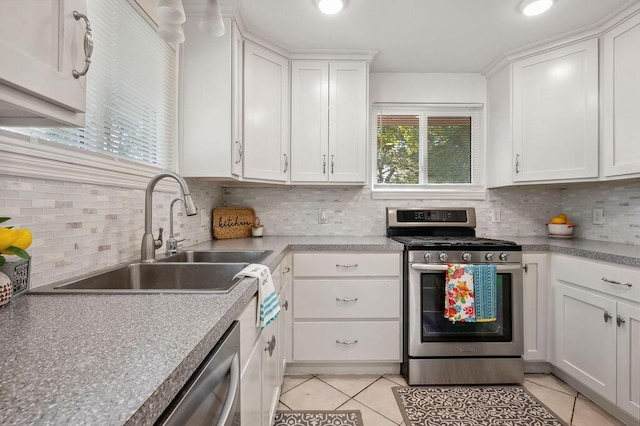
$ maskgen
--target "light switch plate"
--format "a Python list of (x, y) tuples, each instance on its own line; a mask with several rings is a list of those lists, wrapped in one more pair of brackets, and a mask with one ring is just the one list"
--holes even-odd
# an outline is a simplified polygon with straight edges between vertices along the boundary
[(491, 210), (491, 222), (494, 223), (499, 223), (501, 219), (501, 214), (500, 209), (495, 208)]
[(604, 223), (604, 210), (601, 208), (594, 208), (592, 211), (592, 223), (595, 225), (603, 225)]

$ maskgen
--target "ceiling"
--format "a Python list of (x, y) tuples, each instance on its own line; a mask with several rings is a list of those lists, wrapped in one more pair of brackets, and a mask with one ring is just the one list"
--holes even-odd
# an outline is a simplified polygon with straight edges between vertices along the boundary
[(547, 13), (534, 17), (526, 17), (518, 12), (519, 0), (348, 0), (342, 12), (336, 15), (324, 15), (316, 8), (314, 0), (239, 0), (246, 25), (251, 32), (267, 39), (289, 51), (309, 49), (334, 50), (373, 50), (378, 52), (371, 64), (371, 72), (479, 73), (502, 54), (532, 44), (596, 24), (620, 9), (640, 0), (557, 0)]

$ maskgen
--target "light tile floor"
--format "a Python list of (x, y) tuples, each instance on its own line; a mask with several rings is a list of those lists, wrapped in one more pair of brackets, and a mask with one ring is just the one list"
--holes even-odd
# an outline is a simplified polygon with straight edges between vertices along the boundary
[[(364, 426), (405, 426), (391, 388), (407, 385), (403, 377), (399, 375), (308, 375), (304, 376), (285, 376), (278, 410), (361, 410)], [(525, 380), (524, 387), (541, 401), (559, 417), (570, 425), (583, 426), (618, 426), (622, 424), (567, 384), (552, 375), (540, 374), (527, 374)]]

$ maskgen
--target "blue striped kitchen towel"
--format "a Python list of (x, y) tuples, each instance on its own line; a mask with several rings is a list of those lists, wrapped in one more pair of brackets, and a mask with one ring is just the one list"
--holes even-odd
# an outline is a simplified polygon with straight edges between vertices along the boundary
[(496, 321), (497, 315), (497, 270), (496, 265), (487, 265), (475, 264), (473, 270), (474, 293), (475, 298), (474, 300), (476, 316), (476, 322), (489, 322)]
[(236, 277), (253, 277), (258, 279), (258, 308), (256, 326), (263, 328), (279, 316), (280, 308), (278, 298), (278, 294), (276, 293), (272, 277), (269, 268), (264, 265), (258, 264), (250, 264), (234, 276)]

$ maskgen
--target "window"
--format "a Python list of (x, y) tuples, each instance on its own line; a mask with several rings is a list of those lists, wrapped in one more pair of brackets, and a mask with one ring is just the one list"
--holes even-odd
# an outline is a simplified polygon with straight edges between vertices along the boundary
[(119, 160), (125, 159), (162, 169), (173, 169), (175, 164), (175, 130), (177, 77), (176, 72), (177, 55), (174, 49), (162, 40), (142, 16), (125, 0), (89, 0), (87, 5), (95, 42), (95, 47), (91, 66), (87, 76), (87, 100), (86, 123), (85, 128), (4, 128), (5, 131), (25, 135), (32, 141), (65, 145), (87, 152), (100, 153)]
[(480, 126), (481, 106), (477, 105), (452, 106), (412, 105), (374, 105), (376, 148), (374, 186), (374, 192), (392, 192), (409, 194), (418, 191), (423, 193), (431, 191), (440, 196), (444, 193), (463, 195), (472, 193), (484, 197), (481, 170), (481, 131)]

